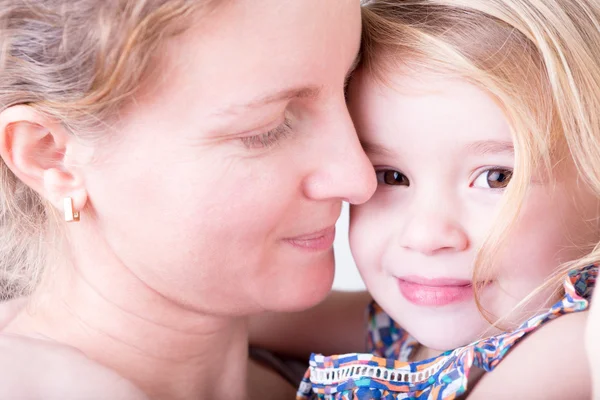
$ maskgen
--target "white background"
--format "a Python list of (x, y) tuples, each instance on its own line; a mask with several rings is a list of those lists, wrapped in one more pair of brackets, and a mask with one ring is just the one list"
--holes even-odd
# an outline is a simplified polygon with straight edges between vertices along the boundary
[(342, 214), (336, 225), (336, 238), (334, 243), (334, 247), (336, 263), (336, 271), (333, 289), (342, 290), (362, 290), (366, 288), (357, 270), (350, 251), (348, 240), (348, 204), (344, 203)]

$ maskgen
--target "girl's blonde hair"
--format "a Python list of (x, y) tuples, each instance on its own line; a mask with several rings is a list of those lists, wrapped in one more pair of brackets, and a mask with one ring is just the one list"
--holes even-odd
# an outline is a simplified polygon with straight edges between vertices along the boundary
[[(158, 54), (166, 39), (185, 30), (199, 9), (207, 9), (215, 0), (0, 0), (0, 112), (14, 105), (29, 105), (50, 118), (60, 122), (75, 135), (97, 133), (117, 115), (116, 111), (132, 97), (156, 64)], [(51, 222), (51, 210), (35, 192), (17, 179), (4, 163), (0, 160), (0, 300), (30, 293), (39, 279), (49, 253), (50, 243), (54, 241), (58, 233)]]
[[(541, 169), (549, 179), (556, 165), (571, 156), (585, 179), (600, 195), (600, 3), (593, 0), (363, 0), (363, 38), (361, 67), (374, 78), (387, 84), (391, 72), (415, 68), (467, 80), (486, 91), (503, 110), (511, 127), (515, 148), (515, 170), (493, 230), (480, 248), (475, 261), (473, 282), (482, 282), (488, 277), (502, 243), (517, 218), (534, 169)], [(600, 244), (586, 256), (562, 265), (551, 278), (530, 297), (549, 287), (557, 287), (569, 270), (598, 262), (600, 255)], [(481, 307), (477, 289), (474, 296), (480, 309), (489, 320), (493, 317)]]

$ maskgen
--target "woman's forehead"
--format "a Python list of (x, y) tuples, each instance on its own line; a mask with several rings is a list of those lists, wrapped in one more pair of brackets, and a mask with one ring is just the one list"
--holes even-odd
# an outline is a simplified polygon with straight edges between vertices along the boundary
[(353, 0), (314, 5), (312, 0), (305, 2), (287, 1), (283, 2), (268, 0), (253, 5), (250, 10), (246, 1), (234, 2), (215, 10), (207, 21), (199, 20), (197, 24), (180, 36), (170, 41), (162, 55), (160, 70), (155, 79), (150, 82), (152, 89), (142, 91), (141, 100), (159, 104), (162, 109), (172, 107), (175, 111), (183, 109), (203, 110), (208, 115), (243, 114), (247, 109), (291, 98), (315, 99), (322, 95), (334, 93), (342, 83), (357, 54), (360, 43), (360, 10)]

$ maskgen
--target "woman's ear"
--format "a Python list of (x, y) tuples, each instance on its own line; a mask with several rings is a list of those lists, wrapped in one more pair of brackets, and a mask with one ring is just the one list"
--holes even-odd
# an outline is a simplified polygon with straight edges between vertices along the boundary
[(72, 198), (74, 210), (82, 210), (87, 200), (87, 193), (83, 185), (83, 180), (76, 169), (66, 163), (66, 156), (69, 152), (69, 148), (74, 144), (74, 138), (63, 125), (53, 120), (29, 106), (23, 105), (16, 105), (8, 108), (0, 113), (0, 155), (10, 170), (23, 182), (60, 210), (63, 210), (64, 198)]

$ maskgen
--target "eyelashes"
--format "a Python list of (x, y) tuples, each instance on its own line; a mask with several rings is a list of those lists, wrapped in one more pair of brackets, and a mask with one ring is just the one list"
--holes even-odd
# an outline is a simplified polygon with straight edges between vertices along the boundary
[(512, 177), (513, 173), (512, 169), (496, 167), (497, 168), (489, 168), (481, 172), (476, 178), (471, 186), (485, 189), (493, 189), (498, 190), (505, 189), (508, 185)]
[(267, 132), (257, 135), (239, 138), (245, 146), (250, 149), (260, 149), (272, 147), (277, 144), (282, 140), (292, 135), (292, 132), (290, 120), (286, 118), (286, 120), (279, 126)]
[(410, 183), (407, 177), (402, 173), (398, 171), (390, 169), (384, 169), (376, 171), (376, 175), (378, 183), (386, 185), (395, 186), (410, 186)]
[[(512, 179), (513, 171), (511, 168), (499, 167), (487, 167), (486, 169), (480, 170), (473, 182), (469, 185), (472, 187), (477, 188), (496, 190), (502, 190), (506, 188)], [(377, 180), (381, 185), (390, 186), (401, 186), (410, 187), (410, 181), (408, 177), (400, 171), (388, 168), (376, 169)]]

